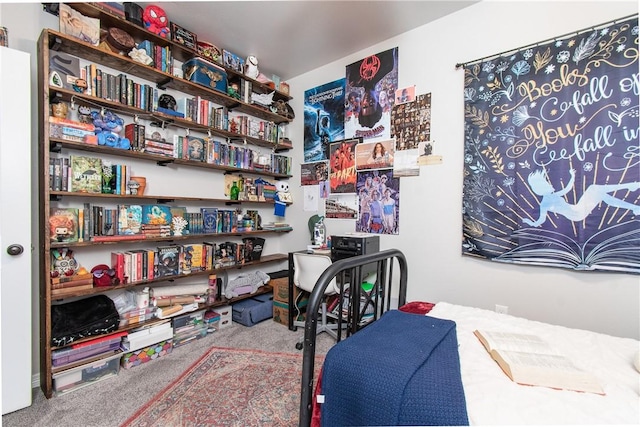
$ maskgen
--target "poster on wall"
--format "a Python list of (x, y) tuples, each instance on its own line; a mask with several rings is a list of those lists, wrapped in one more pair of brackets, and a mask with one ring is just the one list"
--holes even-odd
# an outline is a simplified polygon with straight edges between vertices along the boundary
[(394, 150), (395, 142), (392, 140), (385, 140), (387, 141), (370, 142), (366, 142), (356, 145), (355, 149), (356, 163), (356, 170), (389, 168), (393, 166), (394, 162)]
[(345, 78), (334, 81), (305, 91), (304, 98), (304, 161), (308, 162), (328, 159), (329, 143), (344, 139), (345, 101)]
[(431, 93), (418, 95), (414, 101), (402, 103), (394, 106), (391, 117), (392, 125), (391, 135), (396, 141), (396, 151), (413, 149), (417, 149), (420, 143), (430, 139), (431, 111)]
[(329, 164), (330, 172), (329, 177), (331, 194), (340, 193), (355, 193), (356, 176), (355, 161), (355, 146), (361, 142), (361, 138), (354, 138), (340, 141), (330, 144), (330, 159)]
[(500, 262), (549, 266), (585, 271), (599, 270), (640, 273), (640, 135), (638, 67), (638, 16), (629, 20), (607, 24), (595, 29), (519, 50), (507, 56), (464, 65), (465, 120), (462, 254)]
[(398, 86), (398, 47), (367, 57), (346, 67), (346, 91), (347, 103), (345, 115), (345, 138), (359, 137), (364, 139), (379, 138), (390, 139), (390, 113), (395, 101), (395, 92)]
[(399, 178), (394, 177), (392, 169), (382, 170), (378, 170), (362, 171), (357, 173), (357, 190), (359, 210), (359, 214), (356, 224), (356, 231), (360, 232), (380, 234), (390, 234), (395, 235), (399, 234), (399, 209), (400, 193), (399, 188), (400, 182)]
[(318, 162), (306, 163), (301, 164), (301, 185), (318, 185), (322, 181), (326, 181), (328, 178), (328, 166), (326, 161), (322, 161)]
[(325, 218), (340, 219), (357, 219), (358, 213), (358, 197), (354, 194), (336, 194), (331, 196), (325, 200)]

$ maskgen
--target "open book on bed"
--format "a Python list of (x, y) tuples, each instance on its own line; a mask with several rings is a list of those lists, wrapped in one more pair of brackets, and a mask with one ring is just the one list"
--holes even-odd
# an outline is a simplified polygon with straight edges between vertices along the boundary
[(603, 394), (603, 390), (593, 375), (578, 368), (567, 358), (557, 352), (543, 340), (536, 335), (493, 331), (484, 331), (475, 330), (474, 333), (491, 356), (503, 370), (511, 380), (520, 384)]

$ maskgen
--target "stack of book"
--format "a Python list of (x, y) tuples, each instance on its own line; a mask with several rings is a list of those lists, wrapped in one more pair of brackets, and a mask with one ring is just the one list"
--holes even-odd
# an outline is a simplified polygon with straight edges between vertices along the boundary
[(93, 288), (93, 276), (90, 272), (86, 274), (76, 274), (72, 276), (64, 276), (51, 278), (51, 287), (52, 289), (51, 294), (55, 297), (64, 296), (79, 291)]

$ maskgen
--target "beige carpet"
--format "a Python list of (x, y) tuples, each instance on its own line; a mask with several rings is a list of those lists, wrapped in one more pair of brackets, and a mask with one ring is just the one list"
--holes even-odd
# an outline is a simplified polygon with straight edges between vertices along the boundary
[[(247, 327), (234, 323), (230, 327), (209, 335), (204, 338), (175, 349), (172, 353), (148, 363), (126, 370), (121, 368), (118, 375), (77, 391), (47, 400), (39, 389), (34, 389), (34, 402), (30, 407), (2, 416), (2, 427), (23, 426), (51, 427), (84, 426), (118, 427), (154, 396), (169, 385), (212, 347), (226, 347), (256, 349), (264, 351), (300, 354), (294, 347), (303, 332), (301, 328), (293, 332), (286, 327), (269, 319), (252, 327)], [(319, 334), (318, 339), (318, 354), (324, 354), (335, 342), (326, 334)], [(221, 385), (226, 388), (231, 385)]]

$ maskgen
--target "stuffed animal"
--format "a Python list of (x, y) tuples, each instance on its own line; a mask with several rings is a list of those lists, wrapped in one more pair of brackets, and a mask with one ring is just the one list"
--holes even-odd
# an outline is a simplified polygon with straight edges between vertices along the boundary
[(292, 197), (289, 191), (289, 186), (288, 182), (284, 181), (276, 181), (276, 200), (288, 204), (292, 204)]
[(244, 275), (241, 275), (234, 279), (228, 282), (225, 288), (225, 297), (229, 299), (248, 293), (253, 294), (263, 285), (268, 283), (271, 277), (262, 271), (255, 271), (257, 272)]
[(144, 25), (147, 30), (160, 36), (166, 38), (169, 34), (168, 19), (164, 10), (157, 6), (153, 5), (149, 5), (144, 9), (143, 16), (143, 21)]
[(92, 111), (91, 114), (95, 128), (96, 126), (96, 134), (98, 138), (98, 145), (102, 145), (115, 148), (127, 149), (128, 150), (131, 146), (129, 139), (120, 136), (119, 133), (124, 129), (124, 120), (111, 111), (107, 111), (103, 114), (98, 111)]

